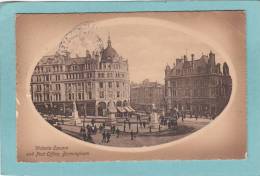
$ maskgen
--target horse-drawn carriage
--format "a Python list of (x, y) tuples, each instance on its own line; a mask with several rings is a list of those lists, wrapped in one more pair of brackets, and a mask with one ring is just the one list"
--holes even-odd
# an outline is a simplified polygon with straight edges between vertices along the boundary
[(161, 117), (160, 123), (163, 125), (167, 125), (169, 129), (176, 129), (178, 125), (177, 119), (178, 121), (178, 116), (177, 112), (174, 113), (166, 113), (165, 116)]

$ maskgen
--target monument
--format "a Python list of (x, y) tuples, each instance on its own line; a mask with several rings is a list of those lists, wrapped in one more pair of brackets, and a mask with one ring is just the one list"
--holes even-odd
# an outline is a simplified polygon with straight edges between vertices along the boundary
[(78, 115), (77, 107), (75, 102), (74, 100), (73, 105), (72, 118), (74, 122), (75, 125), (82, 124), (82, 122)]
[(108, 116), (107, 125), (110, 126), (115, 126), (116, 124), (116, 118), (115, 113), (116, 115), (117, 110), (113, 101), (111, 99), (108, 104)]
[(150, 127), (155, 128), (159, 128), (159, 116), (157, 112), (156, 113), (156, 109), (155, 104), (152, 104), (152, 113), (150, 115)]

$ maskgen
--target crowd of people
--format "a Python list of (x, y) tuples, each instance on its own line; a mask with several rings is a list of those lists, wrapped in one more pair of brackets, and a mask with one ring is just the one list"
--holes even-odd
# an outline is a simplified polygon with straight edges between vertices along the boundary
[[(148, 128), (148, 131), (152, 132), (152, 128), (150, 124), (151, 120), (151, 119), (150, 115), (145, 118), (141, 118), (141, 116), (137, 114), (136, 113), (136, 117), (132, 117), (131, 120), (127, 117), (122, 123), (121, 130), (118, 125), (117, 127), (114, 123), (114, 125), (107, 125), (105, 122), (101, 124), (100, 123), (98, 128), (97, 125), (93, 119), (90, 124), (85, 125), (85, 124), (81, 127), (80, 131), (80, 135), (84, 141), (93, 142), (93, 138), (92, 135), (96, 135), (98, 132), (101, 137), (101, 143), (107, 143), (111, 142), (111, 137), (114, 136), (117, 138), (124, 134), (128, 134), (130, 140), (134, 140), (135, 137), (138, 132), (138, 127), (140, 131), (140, 128), (144, 129)], [(187, 115), (185, 112), (179, 111), (175, 108), (176, 109), (173, 109), (169, 112), (164, 114), (164, 115), (159, 116), (159, 125), (157, 130), (160, 132), (162, 128), (166, 128), (162, 126), (167, 126), (169, 130), (170, 129), (176, 129), (178, 126), (178, 119), (181, 118), (183, 122), (186, 117), (187, 119)], [(198, 115), (190, 114), (190, 117), (198, 118)], [(134, 124), (134, 128), (132, 127)]]

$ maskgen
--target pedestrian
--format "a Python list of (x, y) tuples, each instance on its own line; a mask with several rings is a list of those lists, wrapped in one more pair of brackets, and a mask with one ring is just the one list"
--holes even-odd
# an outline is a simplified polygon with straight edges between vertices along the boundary
[(167, 121), (169, 120), (165, 119), (164, 121), (164, 125), (167, 125)]
[(88, 134), (92, 134), (92, 130), (90, 126), (88, 124), (87, 129)]
[(102, 127), (103, 126), (99, 125), (99, 130), (100, 134), (102, 131)]
[(178, 118), (174, 119), (173, 123), (174, 127), (174, 129), (177, 129), (177, 119)]
[(89, 128), (89, 124), (88, 123), (86, 127), (88, 131)]
[(118, 127), (116, 130), (117, 138), (119, 138), (119, 135), (120, 131)]
[(134, 135), (132, 129), (130, 133), (131, 137), (131, 140), (133, 140)]
[(95, 134), (95, 126), (92, 125), (91, 127), (91, 131), (92, 133), (90, 134)]
[(93, 141), (90, 133), (88, 133), (87, 136), (87, 141), (93, 143)]
[(146, 122), (144, 120), (143, 125), (145, 129), (146, 126)]
[(98, 133), (97, 132), (97, 127), (95, 123), (94, 128), (94, 134)]
[(80, 134), (82, 137), (85, 132), (85, 128), (82, 126), (80, 130)]
[(130, 130), (131, 128), (131, 122), (129, 120), (128, 124)]
[(102, 143), (106, 142), (106, 134), (105, 129), (102, 134)]
[(126, 129), (125, 123), (124, 124), (124, 133)]
[(112, 134), (116, 133), (115, 132), (115, 126), (112, 126)]
[(61, 124), (59, 122), (57, 125), (57, 129), (60, 130), (62, 130)]
[(86, 141), (87, 137), (86, 130), (83, 134), (83, 140)]
[(95, 120), (93, 118), (91, 121), (92, 126), (94, 126), (95, 122)]
[(110, 141), (111, 134), (108, 132), (106, 138), (107, 136), (107, 143), (111, 142)]

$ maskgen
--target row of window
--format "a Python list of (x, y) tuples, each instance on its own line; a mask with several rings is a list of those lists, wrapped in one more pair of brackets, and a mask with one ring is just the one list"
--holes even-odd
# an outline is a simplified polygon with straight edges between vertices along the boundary
[[(99, 88), (102, 88), (100, 89), (104, 88), (106, 83), (104, 82), (99, 82)], [(113, 82), (108, 82), (107, 85), (108, 83), (108, 88), (113, 88)], [(118, 82), (115, 82), (115, 87), (118, 88), (120, 87), (120, 82), (116, 81)], [(124, 88), (125, 84), (123, 81), (121, 84)]]
[[(84, 93), (80, 92), (79, 93), (75, 94), (77, 93), (68, 93), (68, 100), (84, 100), (85, 96), (84, 98)], [(100, 91), (99, 94), (99, 98), (105, 98), (105, 93), (104, 91)], [(88, 96), (85, 98), (89, 99), (92, 99), (92, 92), (89, 91), (86, 95)], [(111, 98), (113, 98), (113, 93), (114, 92), (110, 91), (109, 90), (108, 95)], [(116, 93), (116, 97), (119, 98), (120, 98), (120, 91), (117, 91)]]
[[(85, 93), (76, 93), (78, 94), (73, 93), (69, 93), (68, 96), (68, 100), (84, 100), (85, 99), (84, 94)], [(88, 99), (92, 99), (92, 94), (93, 93), (89, 92), (88, 91), (86, 99), (87, 98)]]
[(38, 73), (55, 72), (60, 72), (64, 71), (63, 68), (63, 66), (61, 65), (53, 65), (51, 66), (36, 66), (35, 68), (35, 72)]
[[(61, 76), (60, 74), (56, 75), (51, 75), (47, 74), (49, 75), (33, 76), (31, 82), (38, 82), (55, 81), (59, 81), (61, 80)], [(67, 79), (78, 79), (91, 78), (95, 78), (95, 73), (93, 72), (89, 72), (91, 73), (74, 73), (66, 74), (65, 77)], [(114, 73), (110, 72), (106, 74), (104, 73), (98, 73), (98, 78), (112, 78)], [(124, 78), (125, 76), (125, 74), (123, 73), (117, 73), (115, 74), (116, 78)]]
[[(92, 88), (94, 83), (88, 82), (81, 82), (79, 83), (65, 83), (65, 86), (66, 90), (83, 90), (85, 85), (85, 89), (88, 90)], [(61, 85), (59, 84), (38, 84), (33, 86), (33, 91), (53, 91), (51, 90), (57, 91), (61, 90)], [(102, 89), (104, 88), (106, 83), (104, 82), (99, 82), (99, 88)], [(113, 82), (107, 82), (108, 89), (109, 88), (113, 88)], [(116, 88), (120, 88), (120, 82), (115, 82), (115, 84)], [(125, 86), (125, 82), (121, 83), (122, 86)]]
[[(85, 64), (76, 64), (67, 66), (67, 70), (72, 71), (77, 71), (90, 70), (97, 69), (97, 65), (94, 63), (89, 63)], [(100, 69), (107, 69), (111, 70), (112, 68), (115, 69), (121, 69), (121, 65), (118, 63), (114, 64), (106, 63), (100, 63), (99, 66)]]
[(106, 68), (111, 69), (112, 68), (117, 69), (121, 69), (121, 65), (119, 64), (112, 64), (112, 65), (109, 63), (100, 63), (100, 68), (103, 69), (101, 68), (108, 69)]
[[(75, 89), (79, 90), (82, 90), (84, 87), (84, 82), (80, 82), (82, 83), (66, 83), (65, 86), (67, 90), (72, 90), (70, 89), (77, 90)], [(99, 88), (102, 89), (104, 88), (107, 83), (108, 88), (113, 88), (113, 82), (99, 82)], [(94, 83), (95, 82), (90, 83), (92, 82), (85, 82), (85, 89), (88, 89), (93, 87)], [(120, 88), (120, 82), (115, 82), (115, 86), (116, 88)], [(124, 88), (125, 84), (124, 82), (123, 82), (121, 84)]]
[[(67, 83), (65, 84), (66, 90), (76, 90), (77, 89), (78, 90), (82, 90), (84, 87), (84, 82), (79, 82), (81, 83)], [(90, 82), (85, 82), (85, 89), (89, 89), (93, 87), (91, 86), (94, 85)]]
[[(89, 72), (91, 73), (74, 73), (66, 74), (66, 79), (76, 79), (91, 78), (95, 78), (95, 73), (93, 72)], [(110, 72), (106, 74), (104, 73), (98, 73), (98, 78), (111, 78), (113, 77), (113, 73), (111, 72)], [(125, 76), (125, 74), (123, 73), (116, 73), (115, 76), (117, 78), (124, 78)]]
[(213, 88), (209, 89), (205, 88), (200, 88), (202, 89), (197, 89), (189, 90), (191, 89), (180, 90), (172, 89), (170, 92), (171, 97), (180, 96), (188, 96), (199, 97), (216, 96), (220, 96), (224, 94), (225, 93), (225, 89), (224, 88), (218, 89), (220, 88)]
[[(42, 65), (39, 65), (35, 67), (35, 72), (38, 73), (56, 72), (60, 72), (64, 71), (63, 65), (56, 64), (54, 65), (49, 66), (51, 65), (46, 66)], [(75, 71), (92, 70), (97, 69), (97, 65), (94, 63), (88, 63), (86, 64), (78, 64), (70, 65), (66, 66), (66, 70), (71, 71)], [(121, 64), (119, 63), (109, 64), (111, 63), (100, 63), (99, 68), (102, 69), (107, 69), (107, 67), (110, 71), (113, 67), (113, 69), (121, 69)]]
[(56, 81), (60, 81), (61, 79), (61, 75), (59, 74), (55, 75), (46, 75), (36, 76), (32, 76), (32, 78), (31, 82), (47, 82)]
[(36, 93), (34, 97), (34, 101), (38, 102), (47, 101), (61, 101), (61, 95), (60, 93), (48, 94), (50, 93), (39, 94), (41, 93)]
[[(193, 68), (191, 67), (183, 69), (176, 69), (176, 75), (182, 75), (189, 74), (193, 72)], [(206, 69), (202, 67), (198, 66), (197, 69), (198, 73), (201, 73), (206, 71)]]
[(168, 88), (169, 86), (174, 87), (184, 87), (188, 86), (197, 87), (207, 87), (211, 86), (220, 85), (222, 84), (222, 81), (219, 79), (210, 78), (202, 79), (192, 79), (187, 78), (183, 79), (179, 79), (174, 81), (169, 81), (168, 84)]
[(45, 84), (43, 85), (39, 84), (37, 85), (36, 85), (32, 88), (34, 88), (34, 91), (40, 91), (44, 90), (45, 91), (52, 91), (52, 90), (56, 91), (60, 91), (61, 89), (61, 85), (59, 84)]
[[(105, 94), (104, 91), (100, 91), (99, 94), (99, 98), (105, 98)], [(108, 97), (111, 98), (113, 98), (113, 91), (109, 91), (108, 93)], [(119, 98), (120, 98), (120, 91), (117, 91), (116, 93), (116, 97)]]

